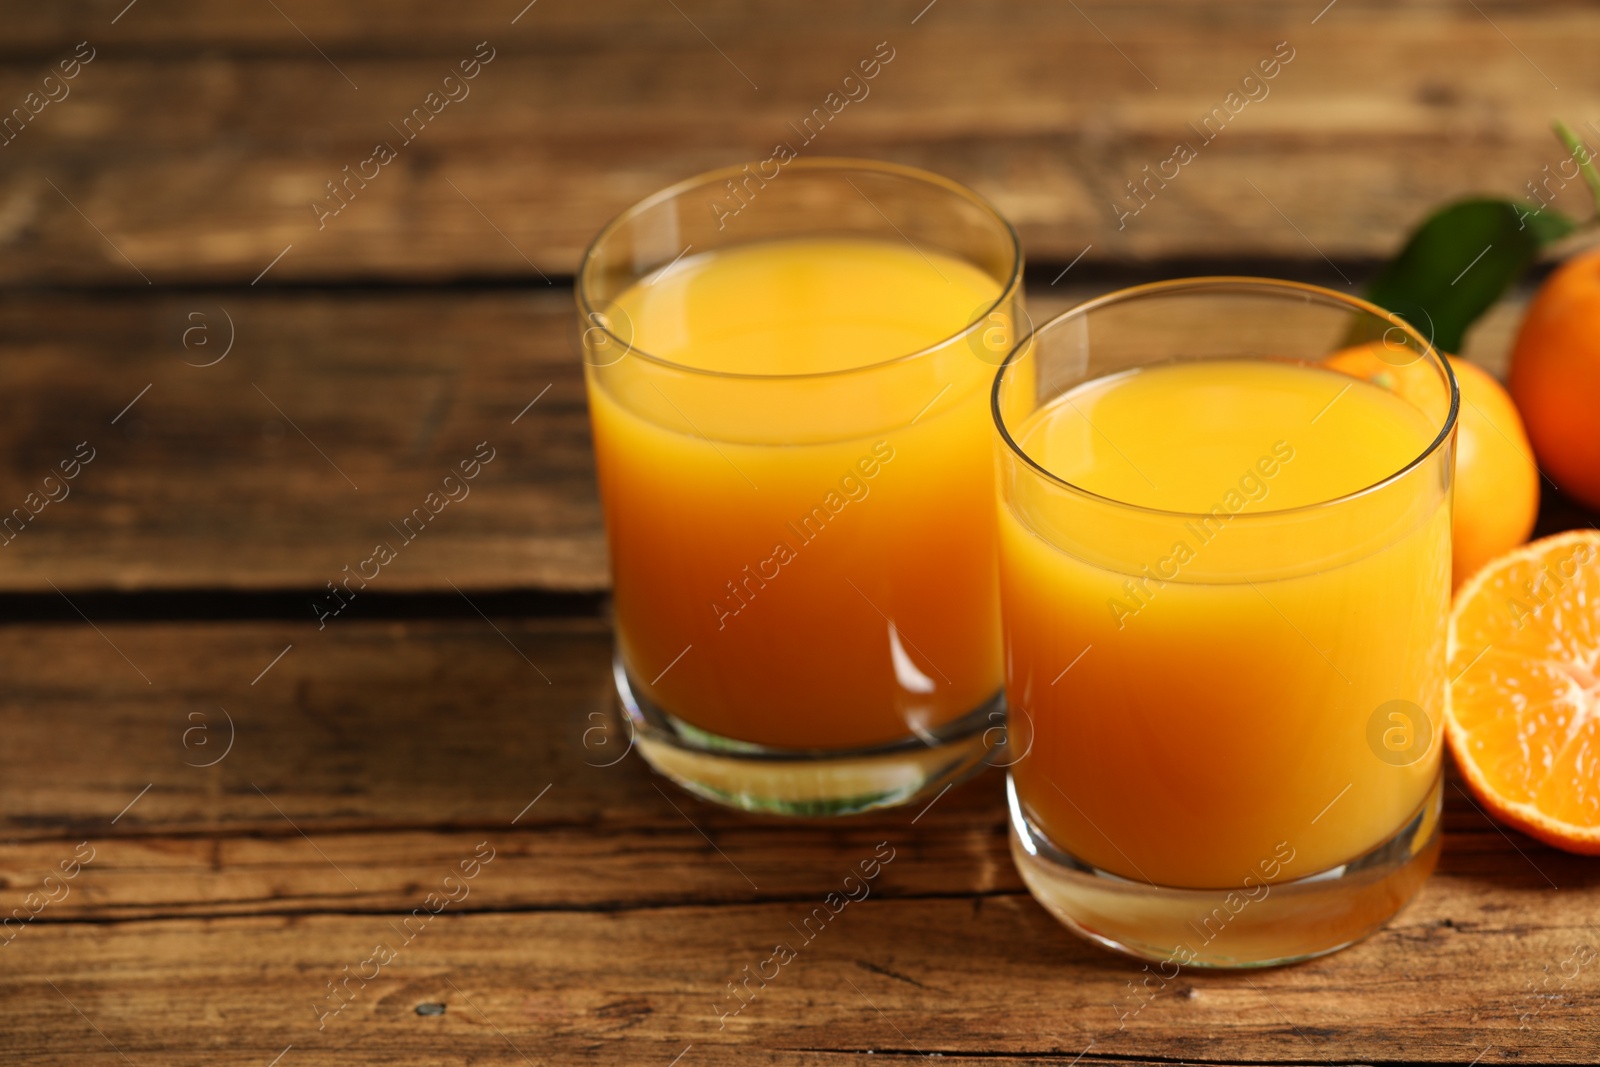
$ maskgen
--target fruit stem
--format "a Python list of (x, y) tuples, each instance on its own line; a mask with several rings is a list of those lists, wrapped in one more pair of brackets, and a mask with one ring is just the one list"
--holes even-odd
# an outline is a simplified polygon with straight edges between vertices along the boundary
[(1553, 122), (1553, 131), (1570, 153), (1595, 201), (1597, 216), (1600, 216), (1600, 170), (1596, 169), (1594, 157), (1583, 143), (1563, 121), (1558, 119)]

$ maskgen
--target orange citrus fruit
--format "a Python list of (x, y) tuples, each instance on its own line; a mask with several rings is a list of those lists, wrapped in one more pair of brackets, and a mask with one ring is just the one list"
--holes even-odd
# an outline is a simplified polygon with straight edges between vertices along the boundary
[[(1534, 528), (1539, 504), (1539, 473), (1519, 414), (1509, 395), (1491, 375), (1466, 360), (1447, 355), (1458, 382), (1461, 397), (1456, 444), (1455, 492), (1452, 515), (1453, 583), (1455, 587), (1494, 558), (1525, 541)], [(1383, 344), (1376, 342), (1338, 351), (1325, 362), (1330, 367), (1388, 388), (1403, 397), (1428, 387), (1420, 378), (1434, 374), (1426, 361), (1420, 359), (1404, 366), (1395, 366), (1383, 359)]]
[(1541, 466), (1562, 491), (1593, 508), (1600, 508), (1600, 375), (1600, 250), (1570, 258), (1544, 282), (1528, 310), (1513, 350), (1509, 378), (1510, 391), (1527, 422), (1534, 449)]
[(1584, 530), (1550, 536), (1504, 555), (1468, 579), (1456, 596), (1448, 631), (1449, 684), (1445, 717), (1448, 742), (1471, 789), (1494, 816), (1539, 840), (1568, 851), (1600, 855), (1600, 531)]

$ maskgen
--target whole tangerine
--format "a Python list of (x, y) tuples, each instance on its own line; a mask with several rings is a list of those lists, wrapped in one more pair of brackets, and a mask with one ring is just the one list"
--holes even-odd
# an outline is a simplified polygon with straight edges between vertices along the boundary
[(1600, 249), (1572, 257), (1549, 276), (1538, 291), (1525, 316), (1513, 350), (1509, 376), (1510, 392), (1523, 416), (1540, 466), (1563, 492), (1590, 507), (1600, 509)]

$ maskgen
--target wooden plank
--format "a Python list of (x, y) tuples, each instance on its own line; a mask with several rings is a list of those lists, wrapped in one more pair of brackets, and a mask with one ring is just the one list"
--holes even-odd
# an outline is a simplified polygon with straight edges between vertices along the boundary
[[(0, 296), (0, 329), (8, 340), (0, 371), (0, 515), (42, 490), (42, 478), (86, 442), (95, 452), (62, 501), (49, 504), (0, 551), (0, 586), (11, 591), (185, 589), (318, 590), (370, 556), (377, 541), (398, 545), (401, 556), (370, 583), (373, 593), (528, 588), (596, 591), (608, 583), (570, 291), (522, 291), (377, 293)], [(398, 531), (407, 516), (486, 440), (496, 457), (469, 486), (471, 495), (446, 509), (409, 545)]]
[[(244, 900), (253, 908), (359, 910), (392, 906), (408, 872), (514, 824), (573, 862), (587, 853), (602, 878), (540, 882), (502, 904), (588, 907), (782, 898), (817, 890), (818, 857), (868, 847), (888, 834), (905, 835), (912, 812), (816, 823), (760, 819), (689, 801), (642, 771), (610, 716), (610, 634), (601, 620), (501, 620), (399, 623), (336, 620), (325, 630), (285, 623), (134, 624), (10, 627), (0, 653), (10, 688), (0, 699), (9, 744), (0, 753), (0, 830), (7, 840), (1, 870), (13, 887), (49, 871), (49, 857), (87, 838), (106, 853), (92, 867), (124, 888), (74, 897), (53, 913), (118, 918), (131, 908), (226, 914)], [(899, 868), (917, 894), (985, 894), (1019, 889), (1005, 857), (999, 776), (991, 774), (944, 796), (917, 823), (931, 834)], [(1465, 843), (1445, 866), (1463, 875), (1483, 874), (1510, 848), (1454, 790), (1446, 826)], [(1535, 861), (1505, 874), (1527, 886), (1571, 880), (1576, 860), (1517, 839)], [(685, 854), (711, 856), (703, 829), (732, 862), (677, 868)], [(280, 884), (278, 894), (248, 897), (257, 877)], [(512, 848), (509, 865), (539, 859)], [(315, 833), (323, 852), (307, 846), (299, 831)], [(784, 849), (770, 849), (780, 826)]]
[[(9, 1048), (32, 1063), (111, 1062), (110, 1042), (133, 1062), (172, 1062), (176, 1051), (265, 1062), (291, 1044), (296, 1063), (332, 1063), (358, 1048), (368, 1061), (473, 1062), (514, 1049), (530, 1062), (667, 1063), (693, 1044), (695, 1063), (731, 1063), (760, 1048), (776, 1062), (832, 1062), (878, 1049), (909, 1057), (1053, 1057), (1064, 1065), (1086, 1049), (1098, 1059), (1266, 1062), (1588, 1063), (1599, 1035), (1593, 974), (1579, 974), (1522, 1030), (1528, 986), (1572, 956), (1575, 942), (1592, 944), (1592, 902), (1583, 896), (1486, 884), (1472, 916), (1440, 908), (1439, 894), (1426, 893), (1390, 927), (1352, 950), (1301, 966), (1252, 974), (1181, 974), (1136, 1013), (1140, 969), (1074, 938), (1025, 897), (966, 900), (866, 900), (850, 906), (808, 942), (794, 931), (815, 901), (619, 913), (438, 914), (407, 944), (393, 917), (328, 915), (41, 926), (10, 946), (0, 985)], [(738, 1000), (727, 987), (772, 958), (777, 942), (796, 954), (735, 1017)], [(371, 976), (378, 945), (395, 954), (371, 981), (349, 985), (355, 999), (331, 1017), (326, 985), (354, 972)], [(485, 885), (504, 875), (491, 864), (478, 874)], [(1538, 910), (1545, 918), (1535, 929), (1516, 918)], [(424, 1005), (446, 1005), (443, 1015), (419, 1014)]]
[[(8, 741), (0, 750), (0, 832), (13, 841), (118, 836), (237, 834), (266, 839), (242, 846), (259, 858), (298, 838), (296, 827), (321, 835), (371, 830), (402, 835), (397, 844), (357, 842), (387, 864), (426, 832), (467, 834), (511, 825), (552, 828), (580, 837), (597, 824), (628, 827), (642, 835), (683, 834), (706, 853), (705, 840), (634, 765), (605, 766), (628, 752), (627, 735), (611, 722), (610, 635), (600, 619), (373, 622), (335, 618), (321, 631), (312, 623), (38, 625), (6, 627), (0, 655), (8, 685), (0, 697)], [(935, 809), (987, 836), (995, 827), (993, 782), (981, 797), (950, 794)], [(772, 825), (705, 807), (695, 822), (713, 833)], [(818, 842), (857, 841), (851, 821), (814, 825)], [(153, 852), (130, 852), (129, 868), (155, 862)], [(184, 846), (174, 853), (176, 867), (201, 854)]]
[[(297, 1063), (330, 1063), (357, 1047), (373, 1062), (667, 1062), (692, 1043), (696, 1061), (834, 1063), (869, 1050), (907, 1059), (936, 1051), (962, 1063), (1089, 1054), (1116, 1062), (1173, 1059), (1236, 1062), (1422, 1061), (1478, 1062), (1586, 1062), (1597, 1033), (1593, 974), (1558, 978), (1576, 947), (1594, 943), (1591, 865), (1491, 827), (1452, 789), (1444, 865), (1412, 906), (1371, 941), (1320, 962), (1247, 976), (1182, 975), (1118, 1028), (1143, 971), (1071, 937), (1022, 892), (1005, 851), (999, 774), (991, 773), (945, 796), (922, 816), (908, 809), (819, 824), (756, 819), (695, 802), (649, 776), (635, 756), (608, 767), (616, 735), (591, 735), (608, 700), (609, 637), (599, 620), (466, 622), (289, 624), (8, 626), (0, 646), (0, 790), (2, 902), (14, 909), (87, 840), (94, 853), (58, 899), (2, 949), (0, 1032), (28, 1063), (111, 1061), (191, 1063), (276, 1055), (291, 1044)], [(870, 898), (852, 905), (723, 1029), (726, 984), (763, 959), (856, 862), (884, 842), (894, 851)], [(345, 1009), (316, 1029), (326, 983), (359, 966), (404, 918), (486, 841), (493, 852), (458, 903), (442, 910)], [(418, 1004), (446, 1004), (444, 1016), (417, 1014)]]
[[(601, 588), (605, 581), (604, 546), (594, 488), (580, 361), (573, 351), (570, 293), (399, 293), (375, 296), (282, 296), (197, 294), (162, 298), (18, 296), (0, 298), (8, 358), (0, 363), (0, 410), (4, 410), (3, 512), (18, 506), (81, 441), (95, 451), (62, 501), (49, 504), (0, 551), (0, 582), (12, 590), (186, 588), (317, 590), (355, 570), (381, 540), (399, 554), (370, 584), (373, 592), (530, 586), (561, 590)], [(484, 441), (495, 458), (409, 543), (402, 536), (403, 523)]]
[[(819, 899), (833, 889), (841, 857), (869, 854), (882, 841), (911, 845), (897, 854), (895, 873), (873, 889), (881, 899), (996, 898), (1026, 895), (1005, 846), (1002, 778), (994, 773), (951, 792), (912, 830), (908, 825), (919, 809), (830, 824), (775, 824), (702, 806), (631, 764), (618, 791), (644, 790), (629, 817), (559, 804), (554, 789), (545, 799), (566, 818), (590, 820), (582, 827), (543, 820), (514, 831), (504, 819), (469, 829), (389, 827), (375, 807), (365, 829), (325, 829), (315, 810), (295, 808), (289, 816), (312, 836), (314, 847), (285, 820), (263, 822), (274, 813), (261, 798), (235, 797), (236, 817), (203, 830), (148, 825), (129, 833), (109, 830), (109, 821), (77, 817), (72, 831), (38, 824), (0, 844), (0, 915), (17, 907), (80, 848), (93, 862), (36, 922), (257, 915), (404, 913), (416, 905), (418, 879), (449, 872), (482, 841), (492, 841), (501, 878), (476, 886), (459, 911), (612, 911)], [(1493, 904), (1492, 883), (1528, 892), (1587, 883), (1589, 865), (1523, 839), (1504, 837), (1451, 786), (1446, 819), (1447, 852), (1429, 892), (1450, 915), (1470, 916)]]
[[(21, 8), (9, 15), (1, 58), (27, 57), (66, 47), (95, 32), (133, 54), (164, 53), (179, 47), (257, 54), (311, 51), (307, 38), (329, 55), (371, 54), (438, 55), (458, 41), (474, 41), (499, 31), (524, 50), (678, 35), (688, 39), (696, 32), (680, 14), (646, 0), (615, 0), (616, 19), (610, 23), (582, 5), (550, 4), (540, 7), (509, 0), (504, 5), (476, 5), (454, 12), (420, 0), (393, 0), (383, 20), (374, 20), (361, 0), (289, 0), (276, 10), (215, 0), (169, 0), (165, 3), (129, 5), (128, 0), (65, 0), (57, 5)], [(869, 10), (845, 0), (817, 0), (813, 5), (772, 4), (757, 19), (734, 0), (697, 0), (683, 10), (714, 37), (746, 38), (801, 33), (813, 37), (857, 32), (860, 27), (907, 26), (928, 4), (907, 0)], [(1175, 34), (1173, 27), (1196, 25), (1238, 32), (1308, 24), (1322, 9), (1288, 13), (1275, 0), (1245, 0), (1205, 11), (1181, 0), (1135, 0), (1126, 4), (1102, 3), (1078, 5), (1103, 29), (1137, 29), (1140, 23), (1160, 22)], [(1424, 21), (1446, 26), (1468, 22), (1450, 0), (1418, 0), (1399, 12), (1381, 0), (1339, 0), (1340, 20), (1318, 19), (1318, 34), (1347, 23)], [(1585, 5), (1567, 0), (1489, 0), (1478, 5), (1499, 25), (1523, 27), (1582, 16)], [(944, 27), (997, 34), (995, 5), (966, 3), (917, 20), (918, 33)], [(1005, 7), (1008, 24), (1019, 32), (1019, 47), (1028, 47), (1027, 35), (1062, 24), (1055, 7), (1044, 0), (1021, 0)]]
[[(96, 453), (62, 501), (49, 504), (0, 551), (0, 590), (28, 592), (103, 590), (319, 590), (368, 557), (376, 541), (399, 542), (395, 527), (486, 439), (497, 453), (459, 504), (451, 504), (371, 585), (373, 593), (524, 588), (595, 591), (609, 584), (569, 290), (373, 292), (0, 295), (0, 334), (6, 338), (0, 385), (0, 515), (22, 505), (48, 472), (86, 440)], [(1472, 336), (1467, 354), (1491, 367), (1502, 364), (1523, 305), (1520, 299), (1500, 305)], [(1107, 285), (1073, 283), (1032, 289), (1029, 304), (1038, 322)]]
[[(13, 887), (48, 871), (50, 855), (87, 838), (110, 850), (93, 872), (117, 870), (129, 885), (180, 882), (200, 888), (145, 898), (123, 894), (71, 902), (86, 915), (114, 918), (131, 905), (221, 908), (243, 893), (211, 880), (222, 867), (262, 871), (309, 871), (322, 859), (299, 834), (315, 834), (328, 858), (343, 857), (276, 906), (360, 908), (392, 905), (393, 871), (516, 826), (549, 838), (564, 855), (578, 856), (594, 836), (628, 835), (629, 847), (602, 845), (593, 862), (612, 865), (606, 883), (543, 884), (520, 903), (571, 906), (781, 898), (816, 888), (814, 856), (867, 847), (887, 833), (903, 835), (915, 811), (813, 823), (755, 818), (686, 800), (643, 771), (611, 716), (610, 634), (601, 619), (385, 622), (335, 619), (324, 629), (291, 623), (38, 625), (6, 627), (0, 667), (10, 684), (0, 695), (7, 744), (0, 748), (0, 827), (7, 858), (0, 870)], [(1004, 853), (999, 775), (990, 775), (945, 795), (916, 823), (949, 846), (898, 868), (916, 872), (915, 892), (980, 894), (1018, 889)], [(1452, 790), (1447, 828), (1472, 843), (1457, 861), (1463, 875), (1483, 872), (1476, 855), (1510, 847)], [(1538, 866), (1507, 872), (1534, 886), (1539, 868), (1567, 883), (1577, 861), (1521, 841)], [(713, 857), (702, 830), (735, 862), (665, 874), (685, 851)], [(375, 896), (340, 882), (338, 867), (359, 872)], [(767, 849), (777, 827), (792, 855)], [(737, 874), (748, 866), (758, 890)]]
[[(803, 152), (886, 157), (931, 167), (976, 186), (1017, 223), (1036, 262), (1125, 261), (1173, 257), (1368, 260), (1385, 256), (1422, 213), (1445, 198), (1481, 190), (1516, 195), (1562, 157), (1546, 126), (1554, 110), (1581, 122), (1600, 102), (1600, 76), (1586, 54), (1600, 14), (1574, 4), (1391, 7), (1345, 1), (1313, 25), (1305, 12), (1256, 3), (1225, 11), (1187, 3), (1009, 8), (940, 4), (911, 26), (912, 10), (790, 4), (752, 19), (731, 4), (695, 5), (694, 20), (643, 0), (619, 10), (549, 4), (494, 32), (487, 12), (447, 31), (440, 11), (378, 27), (349, 4), (293, 13), (327, 60), (271, 9), (214, 19), (219, 5), (142, 5), (92, 34), (104, 46), (61, 103), (49, 105), (4, 149), (10, 162), (0, 183), (0, 282), (249, 282), (271, 263), (270, 282), (357, 277), (416, 279), (570, 274), (585, 243), (606, 219), (638, 198), (700, 169), (766, 157), (881, 40), (896, 51), (862, 100), (845, 108)], [(89, 22), (38, 13), (0, 76), (0, 101), (21, 100), (39, 85), (45, 63)], [(483, 38), (496, 49), (494, 62), (409, 145), (392, 128)], [(1295, 58), (1209, 143), (1191, 129), (1285, 40)], [(397, 157), (321, 229), (311, 204), (383, 139), (397, 142)], [(1198, 153), (1123, 226), (1127, 185), (1168, 157), (1181, 139)], [(1582, 186), (1569, 185), (1557, 203), (1585, 212)]]

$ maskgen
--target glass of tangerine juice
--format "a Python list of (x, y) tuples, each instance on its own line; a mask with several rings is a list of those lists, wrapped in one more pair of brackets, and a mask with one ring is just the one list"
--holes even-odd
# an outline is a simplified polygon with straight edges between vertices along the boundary
[[(1167, 979), (1184, 967), (1278, 964), (1335, 950), (1379, 928), (1417, 889), (1437, 859), (1456, 386), (1446, 361), (1403, 321), (1367, 303), (1312, 286), (1251, 278), (1200, 278), (1141, 286), (1081, 304), (1018, 341), (994, 381), (993, 414), (998, 430), (1001, 591), (1011, 746), (1009, 790), (1013, 855), (1032, 893), (1067, 926), (1096, 942), (1156, 962)], [(1324, 366), (1328, 355), (1363, 338), (1392, 370), (1369, 383)]]
[(1010, 326), (1020, 306), (1021, 247), (1006, 221), (972, 192), (934, 174), (882, 162), (793, 159), (775, 172), (745, 166), (691, 178), (632, 207), (600, 233), (582, 261), (577, 287), (592, 429), (613, 579), (616, 687), (639, 750), (654, 768), (701, 796), (744, 808), (795, 814), (842, 813), (903, 802), (975, 770), (1000, 734), (1002, 681), (988, 385), (1014, 340)]

